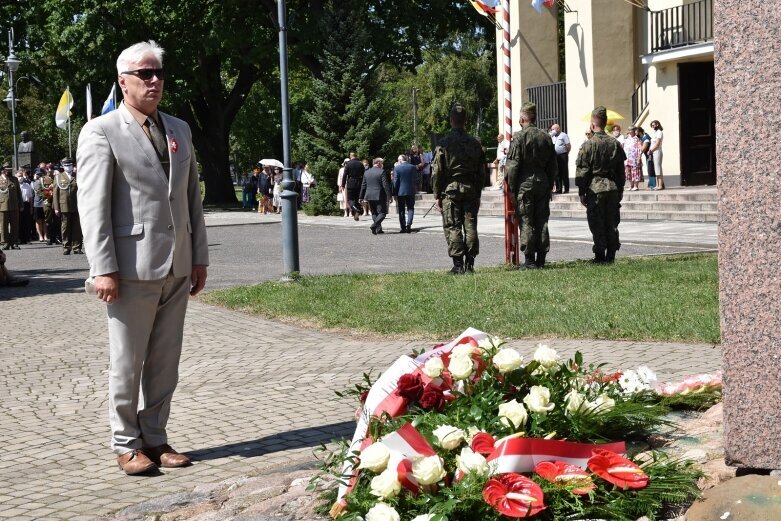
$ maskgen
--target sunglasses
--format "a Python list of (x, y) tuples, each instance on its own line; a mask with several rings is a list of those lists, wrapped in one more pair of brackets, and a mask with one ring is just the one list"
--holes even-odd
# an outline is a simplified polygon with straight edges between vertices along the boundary
[(165, 80), (165, 73), (164, 69), (160, 68), (148, 68), (146, 69), (139, 69), (127, 71), (122, 72), (121, 74), (126, 74), (133, 75), (144, 81), (150, 80), (155, 76), (160, 80)]

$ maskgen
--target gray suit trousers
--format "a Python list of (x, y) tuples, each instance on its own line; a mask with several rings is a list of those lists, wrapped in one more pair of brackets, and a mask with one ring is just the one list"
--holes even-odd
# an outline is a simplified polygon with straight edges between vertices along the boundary
[(109, 385), (109, 413), (112, 432), (112, 449), (118, 454), (145, 447), (153, 447), (167, 443), (166, 425), (169, 417), (171, 400), (178, 382), (178, 368), (182, 346), (184, 320), (189, 296), (190, 276), (175, 278), (171, 272), (164, 280), (142, 281), (120, 279), (118, 300), (107, 307), (110, 348)]

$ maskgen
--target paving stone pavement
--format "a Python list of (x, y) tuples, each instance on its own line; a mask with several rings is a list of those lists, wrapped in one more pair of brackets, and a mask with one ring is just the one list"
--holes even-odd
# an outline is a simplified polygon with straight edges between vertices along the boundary
[[(107, 338), (104, 309), (99, 302), (81, 293), (84, 269), (81, 259), (70, 257), (59, 271), (53, 268), (27, 288), (3, 289), (0, 303), (0, 387), (0, 518), (24, 521), (46, 519), (87, 520), (151, 499), (192, 490), (198, 486), (257, 473), (265, 468), (313, 461), (313, 449), (337, 437), (352, 435), (354, 402), (338, 400), (333, 391), (347, 388), (369, 369), (379, 372), (400, 355), (431, 344), (417, 339), (395, 340), (335, 334), (256, 318), (192, 301), (187, 316), (179, 386), (174, 398), (169, 426), (170, 443), (196, 460), (190, 468), (165, 470), (152, 477), (127, 477), (118, 470), (109, 447), (107, 404)], [(719, 346), (550, 339), (546, 341), (567, 357), (580, 349), (587, 360), (604, 361), (616, 369), (646, 364), (658, 371), (660, 379), (669, 380), (720, 368), (721, 359)], [(45, 254), (43, 248), (25, 247), (18, 259), (23, 266), (32, 266)], [(539, 338), (510, 342), (528, 358)], [(25, 321), (12, 320), (19, 316), (32, 317)]]

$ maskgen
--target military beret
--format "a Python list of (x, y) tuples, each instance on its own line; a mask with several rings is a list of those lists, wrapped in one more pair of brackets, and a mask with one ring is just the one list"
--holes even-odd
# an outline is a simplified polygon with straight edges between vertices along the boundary
[(536, 115), (536, 104), (532, 102), (525, 102), (521, 107), (521, 112), (528, 114), (531, 114)]
[(592, 117), (602, 120), (606, 121), (607, 119), (607, 109), (603, 106), (597, 106), (592, 112)]

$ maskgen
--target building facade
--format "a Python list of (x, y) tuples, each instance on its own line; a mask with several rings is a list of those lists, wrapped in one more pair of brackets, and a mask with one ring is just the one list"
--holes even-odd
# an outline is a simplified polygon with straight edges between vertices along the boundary
[[(715, 111), (713, 53), (713, 0), (646, 0), (638, 7), (640, 0), (565, 0), (538, 13), (524, 1), (510, 1), (510, 35), (513, 115), (513, 130), (518, 130), (518, 112), (524, 100), (536, 101), (538, 108), (538, 125), (544, 128), (557, 121), (572, 139), (573, 151), (570, 155), (570, 172), (573, 177), (576, 152), (588, 129), (590, 112), (596, 105), (604, 105), (625, 117), (617, 122), (625, 130), (632, 123), (650, 131), (650, 122), (657, 119), (664, 128), (664, 171), (666, 185), (712, 185), (716, 183), (715, 146)], [(499, 100), (504, 98), (502, 54), (503, 31), (497, 31)], [(564, 70), (560, 72), (559, 57), (562, 46), (559, 42), (559, 10), (563, 11), (563, 32)], [(499, 122), (504, 121), (504, 106), (499, 105)]]

